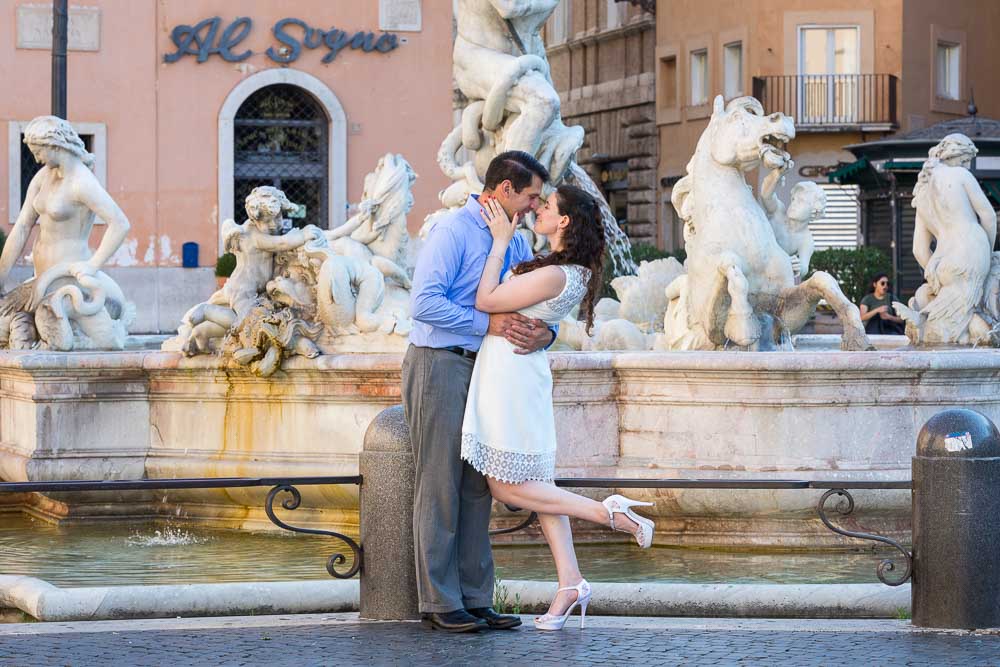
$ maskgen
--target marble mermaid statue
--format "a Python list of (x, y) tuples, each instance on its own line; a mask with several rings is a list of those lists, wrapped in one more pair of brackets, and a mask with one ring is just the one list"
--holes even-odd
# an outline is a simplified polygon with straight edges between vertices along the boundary
[[(100, 184), (92, 170), (94, 157), (68, 122), (55, 116), (41, 116), (31, 121), (25, 129), (25, 142), (42, 167), (30, 182), (23, 205), (0, 257), (0, 280), (4, 280), (26, 249), (33, 230), (38, 230), (30, 252), (34, 275), (0, 299), (0, 346), (16, 349), (39, 348), (60, 351), (87, 349), (121, 350), (125, 344), (128, 328), (135, 315), (134, 305), (127, 301), (120, 287), (101, 269), (123, 242), (131, 225), (121, 209)], [(89, 240), (97, 217), (107, 224), (97, 250), (90, 249)]]
[[(631, 533), (642, 548), (651, 546), (654, 523), (632, 511), (632, 506), (647, 505), (615, 494), (600, 502), (557, 488), (553, 483), (556, 455), (556, 438), (552, 398), (552, 378), (545, 350), (519, 355), (516, 346), (502, 336), (486, 334), (478, 353), (467, 398), (463, 425), (461, 457), (486, 477), (493, 499), (536, 513), (555, 560), (560, 586), (546, 614), (535, 619), (535, 627), (541, 630), (560, 630), (576, 606), (580, 608), (582, 628), (592, 589), (582, 576), (574, 551), (569, 516)], [(593, 324), (593, 305), (600, 290), (605, 242), (598, 202), (582, 189), (566, 184), (559, 186), (536, 213), (535, 229), (549, 239), (551, 252), (518, 264), (501, 279), (506, 253), (517, 228), (519, 215), (510, 216), (497, 199), (486, 200), (481, 213), (493, 239), (476, 295), (475, 308), (486, 313), (516, 312), (554, 326), (578, 305), (588, 330)]]
[(989, 283), (997, 284), (990, 276), (992, 264), (997, 264), (993, 251), (997, 233), (997, 216), (969, 167), (978, 150), (969, 138), (961, 134), (950, 134), (931, 149), (918, 177), (912, 204), (916, 211), (913, 245), (914, 256), (924, 270), (925, 282), (907, 304), (894, 303), (898, 315), (907, 321), (906, 333), (913, 344), (963, 344), (990, 343), (996, 323), (996, 300), (982, 308), (983, 299)]

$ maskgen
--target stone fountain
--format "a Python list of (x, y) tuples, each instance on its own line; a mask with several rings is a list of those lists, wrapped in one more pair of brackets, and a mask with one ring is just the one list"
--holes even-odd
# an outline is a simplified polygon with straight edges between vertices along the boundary
[[(672, 259), (646, 263), (613, 283), (619, 298), (600, 304), (601, 322), (589, 338), (569, 319), (561, 327), (559, 345), (574, 352), (552, 354), (559, 476), (907, 480), (918, 427), (940, 409), (965, 405), (1000, 421), (1000, 353), (992, 350), (900, 350), (901, 337), (866, 339), (855, 307), (846, 302), (833, 280), (821, 275), (796, 285), (790, 251), (806, 266), (808, 250), (795, 223), (809, 216), (790, 203), (783, 216), (768, 192), (754, 198), (744, 173), (758, 165), (777, 177), (792, 165), (784, 144), (795, 135), (793, 119), (765, 112), (756, 100), (746, 98), (720, 103), (674, 196), (685, 223), (690, 258), (684, 267)], [(238, 269), (224, 288), (186, 314), (176, 337), (159, 350), (55, 352), (42, 345), (0, 353), (0, 480), (40, 480), (356, 474), (364, 432), (380, 410), (398, 403), (400, 364), (408, 330), (405, 215), (413, 204), (408, 192), (413, 175), (401, 156), (388, 154), (367, 179), (359, 214), (339, 230), (293, 229), (282, 217), (291, 205), (281, 192), (261, 187), (248, 200), (245, 220), (223, 223), (225, 242), (238, 257)], [(539, 32), (556, 2), (532, 0), (521, 15), (506, 20), (488, 0), (460, 1), (454, 75), (468, 102), (459, 125), (443, 142), (438, 161), (453, 183), (440, 195), (446, 209), (481, 187), (482, 170), (497, 150), (530, 149), (556, 174), (597, 190), (573, 160), (583, 132), (562, 124)], [(801, 491), (714, 491), (685, 489), (644, 492), (656, 505), (659, 545), (814, 547), (844, 544), (815, 519), (816, 493)], [(218, 489), (121, 496), (33, 496), (20, 498), (14, 507), (52, 520), (160, 517), (238, 528), (267, 528), (262, 490)], [(296, 523), (357, 530), (357, 488), (305, 488)], [(859, 524), (870, 531), (901, 537), (908, 531), (909, 494), (884, 491), (857, 494)], [(793, 337), (821, 296), (836, 307), (847, 331), (841, 342)], [(780, 243), (774, 229), (784, 223), (793, 242)], [(618, 244), (621, 233), (608, 221), (607, 237)]]

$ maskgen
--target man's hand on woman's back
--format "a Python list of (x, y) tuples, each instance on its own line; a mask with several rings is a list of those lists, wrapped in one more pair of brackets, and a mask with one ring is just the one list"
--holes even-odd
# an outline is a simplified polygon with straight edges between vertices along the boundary
[(543, 320), (528, 318), (518, 313), (496, 313), (489, 316), (488, 335), (502, 336), (517, 348), (515, 352), (519, 354), (528, 354), (548, 346), (552, 341), (552, 332)]

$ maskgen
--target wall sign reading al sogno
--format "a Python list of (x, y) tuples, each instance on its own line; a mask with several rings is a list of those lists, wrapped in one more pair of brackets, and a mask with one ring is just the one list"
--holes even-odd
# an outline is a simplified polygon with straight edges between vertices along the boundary
[[(272, 29), (275, 39), (284, 46), (270, 47), (265, 52), (273, 61), (282, 64), (294, 62), (300, 57), (303, 48), (310, 49), (325, 48), (327, 52), (321, 61), (328, 64), (345, 48), (357, 49), (367, 53), (375, 51), (387, 53), (399, 47), (399, 39), (397, 35), (385, 32), (378, 36), (371, 32), (360, 30), (352, 33), (333, 27), (326, 30), (311, 27), (306, 22), (296, 18), (285, 18), (276, 22)], [(255, 53), (249, 49), (239, 52), (237, 47), (251, 32), (254, 22), (248, 17), (239, 17), (222, 30), (222, 18), (214, 17), (202, 21), (193, 26), (180, 24), (172, 30), (170, 37), (177, 50), (164, 56), (165, 63), (174, 63), (188, 55), (196, 56), (197, 62), (205, 62), (212, 55), (217, 55), (227, 62), (241, 62)]]

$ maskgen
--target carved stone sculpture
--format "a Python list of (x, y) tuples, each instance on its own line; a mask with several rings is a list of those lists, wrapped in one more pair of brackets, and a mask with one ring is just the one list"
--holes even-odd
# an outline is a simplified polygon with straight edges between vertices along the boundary
[(1000, 302), (1000, 253), (992, 252), (997, 236), (997, 216), (969, 168), (978, 150), (970, 139), (962, 134), (950, 134), (930, 150), (914, 188), (913, 205), (916, 211), (913, 245), (914, 256), (924, 270), (925, 282), (906, 306), (898, 302), (894, 303), (897, 314), (907, 321), (906, 333), (912, 344), (989, 344), (1000, 347)]
[[(470, 194), (482, 192), (481, 178), (495, 154), (508, 150), (521, 150), (536, 156), (549, 170), (555, 182), (562, 178), (584, 139), (583, 127), (566, 127), (561, 120), (559, 98), (551, 79), (541, 30), (559, 0), (458, 0), (456, 13), (457, 31), (453, 53), (455, 81), (460, 91), (469, 101), (462, 114), (462, 121), (443, 142), (438, 155), (439, 164), (454, 183), (441, 194), (442, 205), (450, 208), (463, 205)], [(463, 147), (472, 158), (460, 165), (455, 156)]]
[(799, 285), (795, 285), (791, 259), (779, 245), (765, 211), (748, 187), (745, 174), (763, 164), (768, 169), (780, 169), (791, 160), (784, 146), (796, 135), (792, 119), (778, 112), (767, 116), (758, 100), (749, 97), (737, 98), (726, 105), (721, 95), (715, 99), (712, 117), (687, 167), (687, 174), (673, 188), (672, 203), (684, 222), (687, 273), (675, 279), (667, 288), (668, 307), (659, 347), (678, 350), (722, 350), (728, 345), (753, 349), (772, 349), (784, 332), (795, 333), (806, 323), (820, 300), (825, 299), (836, 312), (844, 328), (841, 347), (847, 350), (871, 349), (856, 306), (848, 301), (831, 275), (819, 271)]
[(365, 177), (363, 196), (358, 213), (343, 225), (325, 233), (328, 240), (337, 253), (354, 257), (362, 262), (369, 262), (381, 271), (386, 279), (394, 281), (404, 289), (410, 289), (408, 247), (409, 235), (406, 226), (406, 217), (414, 205), (411, 187), (417, 176), (402, 155), (388, 153), (378, 161), (376, 169)]
[[(521, 150), (533, 155), (548, 169), (554, 185), (565, 179), (588, 191), (599, 200), (609, 250), (616, 273), (634, 273), (636, 268), (632, 260), (627, 237), (620, 229), (600, 190), (585, 171), (575, 163), (576, 152), (582, 146), (585, 132), (582, 127), (564, 125), (560, 113), (560, 100), (551, 78), (541, 30), (560, 0), (456, 0), (457, 31), (453, 54), (453, 73), (458, 90), (467, 101), (458, 126), (444, 139), (437, 156), (441, 170), (454, 182), (438, 195), (444, 208), (428, 216), (420, 232), (423, 239), (440, 216), (465, 204), (470, 195), (482, 193), (486, 169), (495, 155), (508, 150)], [(544, 246), (544, 238), (534, 236), (531, 216), (523, 216), (525, 232), (536, 251)], [(459, 155), (469, 156), (460, 163)]]
[[(124, 348), (128, 329), (135, 316), (135, 307), (125, 297), (120, 287), (101, 268), (121, 245), (131, 225), (120, 208), (100, 184), (91, 169), (94, 159), (70, 124), (55, 116), (41, 116), (31, 121), (25, 129), (25, 141), (37, 161), (44, 165), (31, 180), (24, 203), (0, 257), (0, 280), (4, 280), (26, 249), (32, 229), (39, 228), (30, 254), (35, 275), (0, 298), (0, 346), (15, 349), (39, 348), (60, 351), (85, 350), (119, 350)], [(89, 241), (95, 218), (103, 219), (107, 228), (96, 251), (90, 250)]]
[[(413, 172), (400, 156), (386, 156), (366, 181), (366, 193), (382, 193), (364, 200), (361, 213), (346, 224), (350, 229), (325, 233), (314, 225), (294, 230), (282, 216), (297, 209), (280, 190), (269, 186), (256, 187), (246, 199), (247, 221), (240, 225), (229, 219), (223, 225), (224, 248), (236, 255), (237, 267), (222, 289), (188, 311), (178, 329), (178, 335), (162, 345), (164, 350), (178, 350), (190, 355), (219, 352), (258, 375), (267, 377), (277, 371), (284, 359), (293, 356), (315, 357), (322, 353), (345, 350), (390, 351), (402, 348), (411, 325), (405, 308), (409, 297), (404, 285), (394, 286), (388, 300), (386, 275), (408, 287), (410, 278), (397, 262), (405, 257), (405, 237), (397, 234), (400, 226), (405, 234), (405, 215), (412, 203), (409, 190)], [(334, 246), (327, 238), (334, 235)]]
[(811, 257), (814, 252), (814, 240), (809, 227), (809, 223), (824, 216), (826, 205), (826, 196), (822, 189), (815, 183), (808, 181), (799, 182), (793, 186), (790, 195), (790, 202), (787, 207), (777, 196), (776, 189), (783, 175), (792, 165), (790, 160), (781, 168), (771, 170), (764, 179), (761, 189), (760, 202), (764, 208), (779, 246), (793, 259), (793, 266), (798, 277), (808, 275)]

